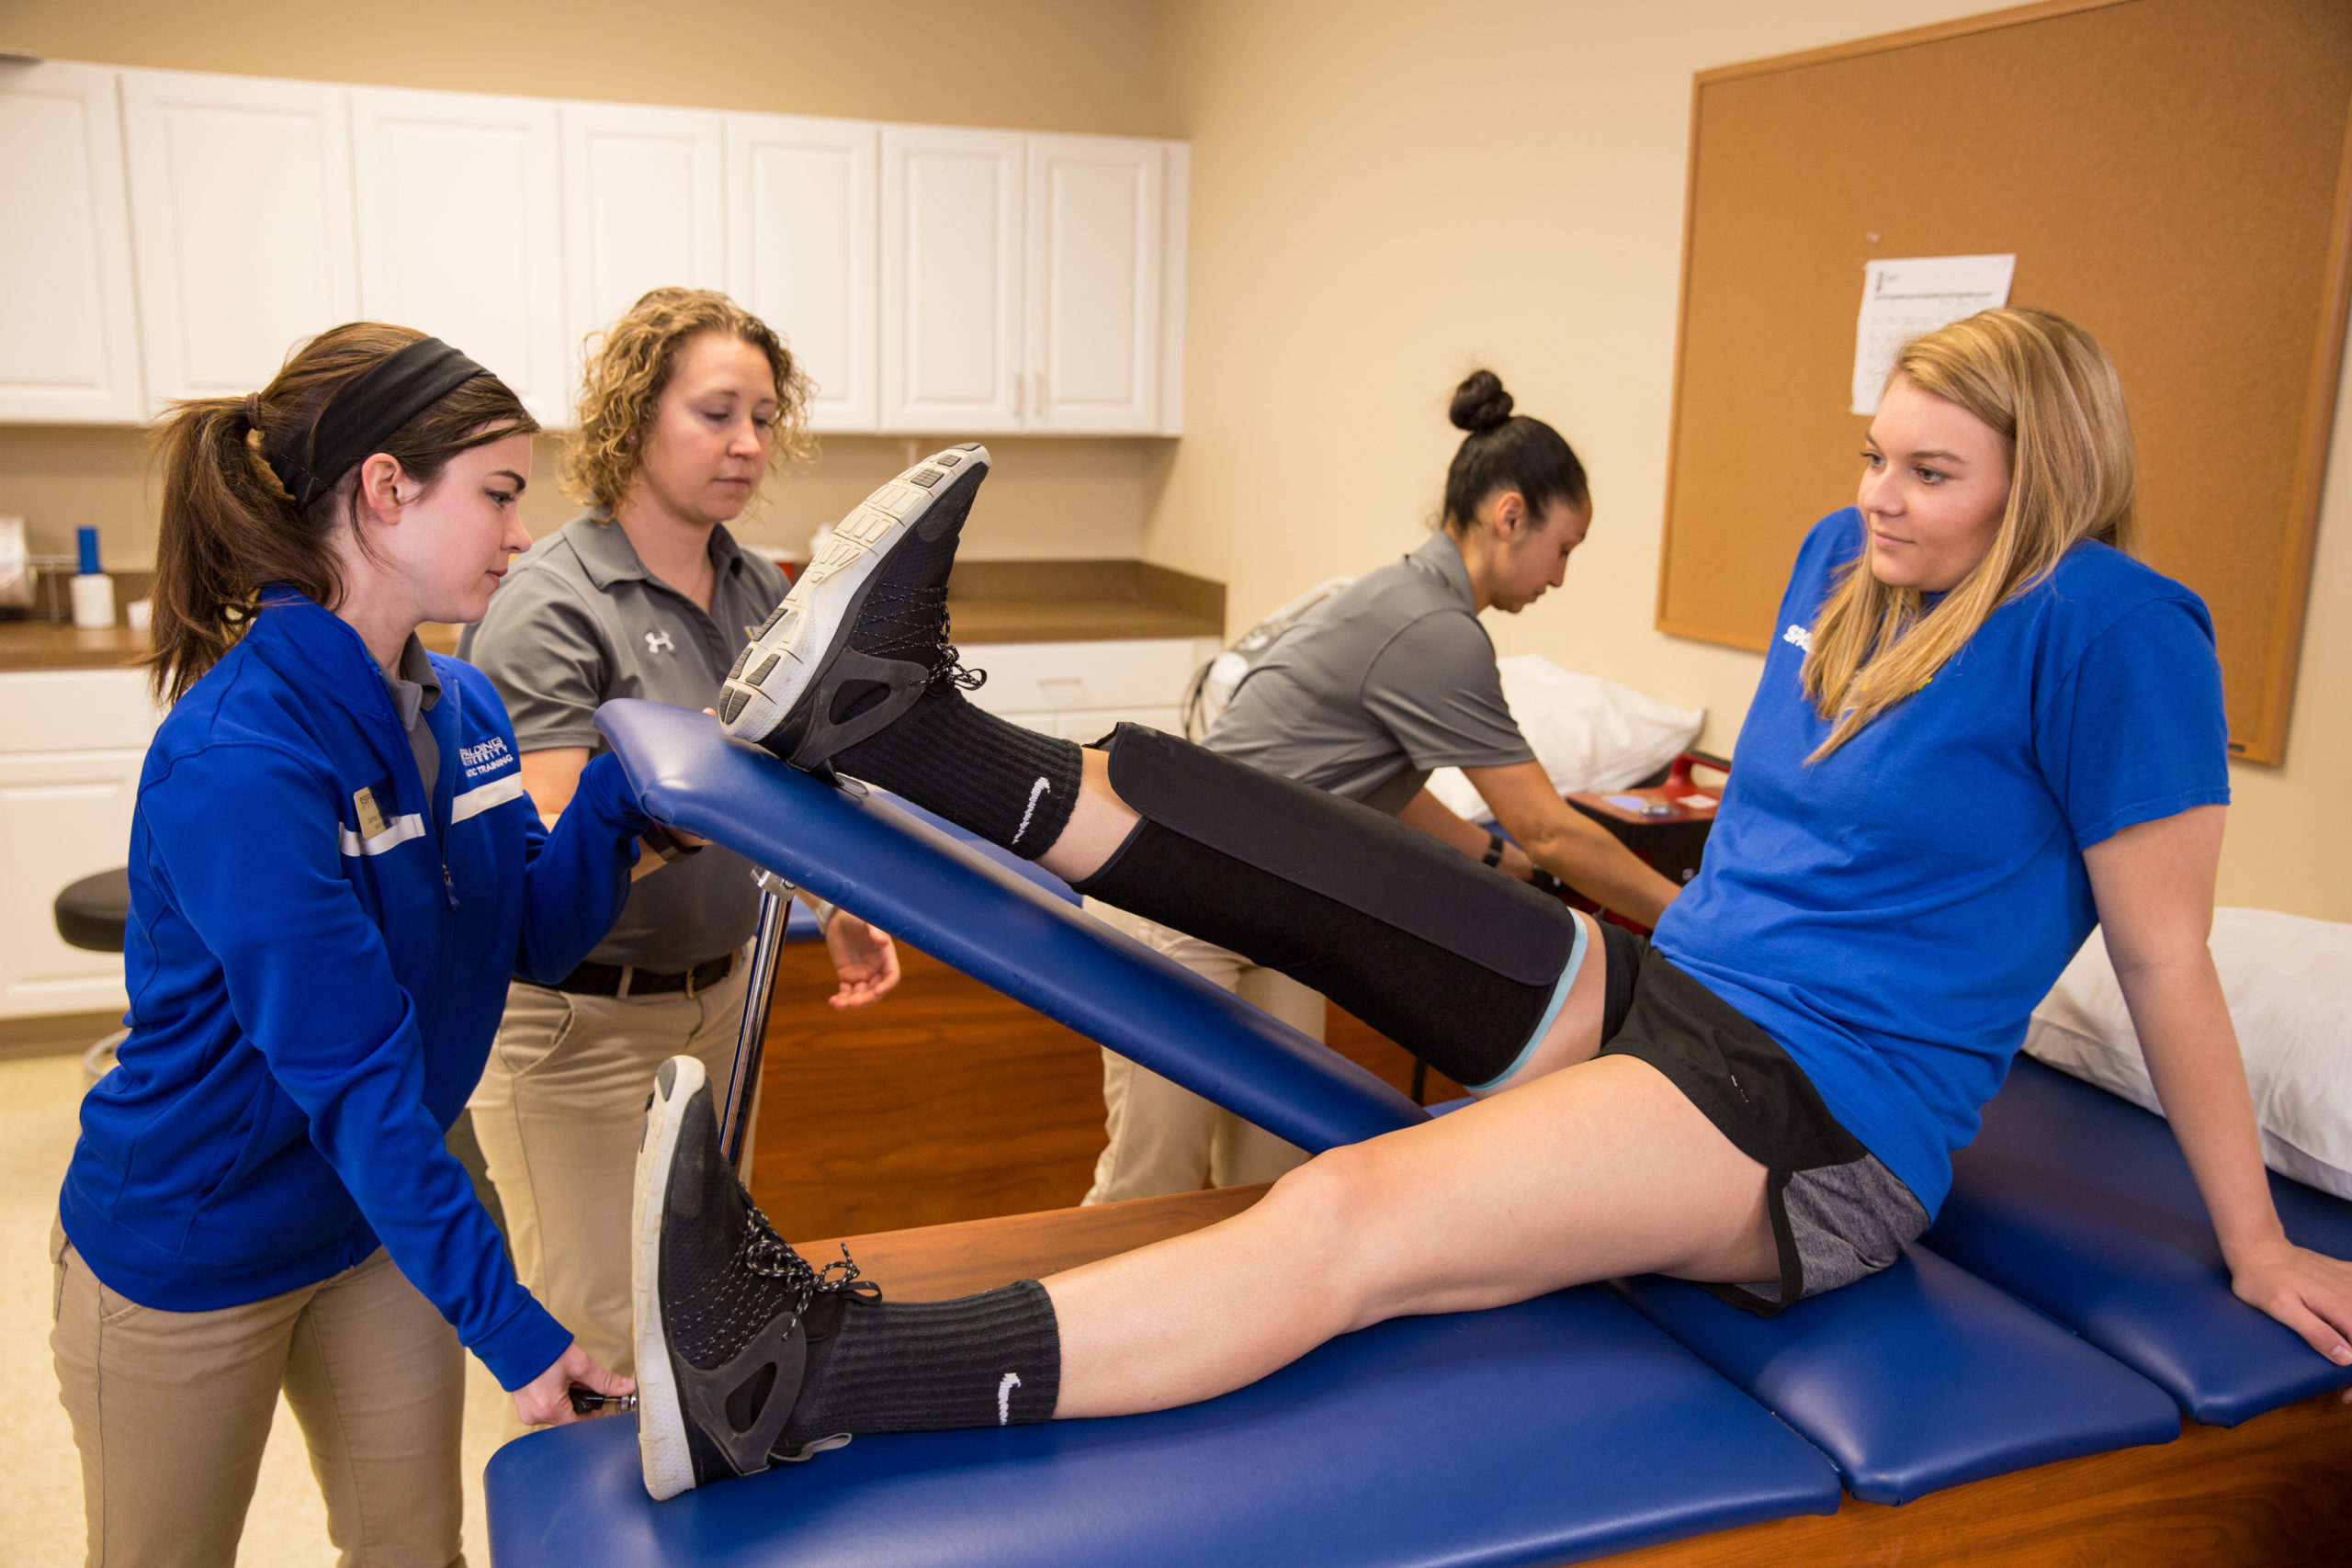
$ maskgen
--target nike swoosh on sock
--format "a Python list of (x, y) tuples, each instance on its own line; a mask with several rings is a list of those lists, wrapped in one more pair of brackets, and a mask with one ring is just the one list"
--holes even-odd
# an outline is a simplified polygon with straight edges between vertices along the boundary
[(1022, 1385), (1022, 1380), (1018, 1372), (1006, 1372), (1001, 1380), (998, 1392), (999, 1426), (1009, 1426), (1011, 1397), (1013, 1390)]
[(1047, 778), (1041, 776), (1035, 782), (1030, 793), (1027, 803), (1019, 824), (1009, 843), (1018, 843), (1033, 818), (1035, 807), (1040, 798), (1048, 793), (1050, 785)]

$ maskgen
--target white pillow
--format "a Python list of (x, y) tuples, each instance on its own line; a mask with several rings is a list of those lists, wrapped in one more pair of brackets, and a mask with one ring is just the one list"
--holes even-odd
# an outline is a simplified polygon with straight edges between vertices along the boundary
[[(2211, 946), (2244, 1056), (2267, 1164), (2281, 1175), (2352, 1200), (2352, 925), (2264, 910), (2223, 908), (2216, 909)], [(2033, 1015), (2023, 1049), (2041, 1061), (2157, 1112), (2159, 1106), (2101, 934), (2096, 931)]]
[[(1498, 660), (1505, 700), (1556, 791), (1562, 794), (1625, 788), (1656, 773), (1694, 742), (1704, 722), (1704, 711), (1674, 707), (1616, 682), (1566, 670), (1540, 655), (1521, 655)], [(1493, 813), (1459, 769), (1446, 768), (1433, 773), (1427, 787), (1455, 814), (1473, 821), (1491, 821)]]

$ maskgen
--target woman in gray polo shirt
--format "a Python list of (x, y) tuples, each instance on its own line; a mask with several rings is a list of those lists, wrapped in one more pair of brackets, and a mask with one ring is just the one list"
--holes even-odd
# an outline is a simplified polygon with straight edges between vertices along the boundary
[[(640, 697), (692, 708), (711, 706), (735, 656), (788, 588), (775, 565), (738, 547), (725, 525), (741, 513), (778, 459), (802, 447), (807, 385), (785, 345), (766, 324), (718, 293), (666, 288), (650, 292), (605, 333), (586, 372), (579, 427), (565, 446), (565, 485), (589, 510), (521, 556), (460, 651), (492, 679), (514, 723), (525, 784), (543, 816), (560, 814), (600, 740), (592, 715), (608, 698)], [(632, 1358), (628, 1224), (635, 1154), (647, 1085), (661, 1061), (683, 1052), (721, 1076), (731, 1062), (748, 978), (742, 953), (756, 923), (757, 894), (744, 859), (714, 844), (635, 886), (610, 933), (578, 969), (550, 988), (515, 982), (470, 1114), (506, 1220), (518, 1275), (597, 1359), (625, 1371)], [(820, 908), (839, 981), (835, 1007), (865, 1005), (896, 985), (899, 961), (887, 934)]]
[[(1585, 471), (1571, 446), (1546, 423), (1512, 414), (1513, 400), (1491, 370), (1468, 376), (1453, 395), (1451, 422), (1466, 433), (1449, 468), (1440, 527), (1412, 554), (1367, 574), (1306, 614), (1253, 664), (1202, 744), (1257, 768), (1376, 807), (1523, 881), (1542, 872), (1645, 926), (1654, 924), (1678, 889), (1561, 799), (1509, 712), (1492, 643), (1476, 617), (1488, 607), (1515, 615), (1562, 581), (1567, 557), (1585, 536), (1593, 513)], [(1088, 1202), (1273, 1179), (1306, 1158), (1304, 1152), (1108, 1051), (1104, 1055), (1109, 1137)], [(1091, 912), (1320, 1039), (1323, 999), (1288, 977), (1201, 941), (1090, 900)], [(1517, 844), (1459, 818), (1424, 788), (1430, 773), (1459, 766)]]

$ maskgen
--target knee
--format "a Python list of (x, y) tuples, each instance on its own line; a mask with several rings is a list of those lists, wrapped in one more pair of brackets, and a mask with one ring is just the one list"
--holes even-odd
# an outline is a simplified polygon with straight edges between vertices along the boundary
[(1370, 1145), (1355, 1145), (1330, 1149), (1282, 1176), (1257, 1207), (1267, 1218), (1283, 1226), (1285, 1246), (1337, 1286), (1353, 1275), (1352, 1263), (1363, 1256), (1363, 1244), (1381, 1213), (1382, 1162)]

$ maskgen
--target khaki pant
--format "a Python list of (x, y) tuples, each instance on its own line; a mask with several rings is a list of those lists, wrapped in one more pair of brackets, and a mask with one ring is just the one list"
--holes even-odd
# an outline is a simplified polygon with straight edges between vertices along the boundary
[(329, 1533), (345, 1568), (444, 1568), (462, 1562), (460, 1459), (465, 1365), (454, 1330), (379, 1250), (360, 1264), (316, 1285), (239, 1307), (181, 1314), (140, 1306), (100, 1283), (58, 1227), (51, 1232), (55, 1319), (51, 1342), (62, 1395), (83, 1464), (90, 1568), (226, 1568), (233, 1562), (281, 1387), (300, 1421), (326, 1504)]
[(729, 978), (690, 998), (680, 992), (637, 998), (582, 996), (514, 983), (485, 1069), (469, 1102), (472, 1123), (504, 1215), (517, 1278), (598, 1362), (624, 1374), (633, 1371), (631, 1257), (628, 1235), (637, 1154), (646, 1104), (658, 1066), (672, 1055), (694, 1055), (708, 1072), (715, 1109), (723, 1112), (747, 990), (749, 964), (740, 963)]
[[(1108, 1144), (1099, 1159), (1093, 1185), (1082, 1201), (1087, 1204), (1272, 1180), (1306, 1161), (1305, 1151), (1160, 1076), (1107, 1050), (1103, 1054)], [(1325, 1000), (1320, 995), (1279, 972), (1252, 964), (1238, 954), (1090, 898), (1084, 902), (1087, 912), (1320, 1042), (1325, 1029)]]

